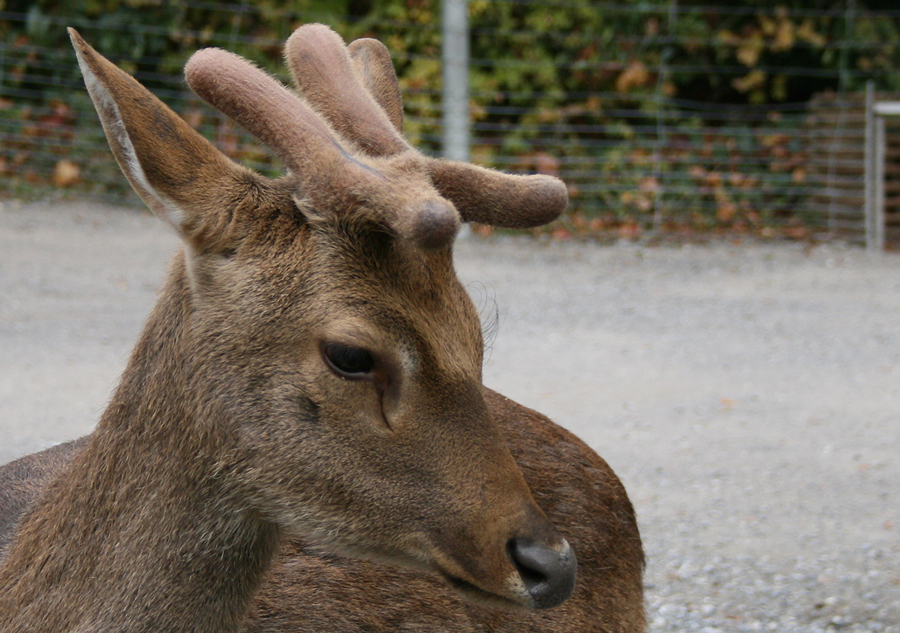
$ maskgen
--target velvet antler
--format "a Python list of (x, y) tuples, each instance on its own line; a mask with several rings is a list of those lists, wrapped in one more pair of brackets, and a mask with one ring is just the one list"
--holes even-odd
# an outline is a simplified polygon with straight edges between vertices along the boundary
[(380, 41), (369, 38), (360, 38), (350, 43), (347, 48), (356, 70), (363, 83), (389, 118), (396, 130), (402, 134), (404, 114), (403, 110), (402, 95), (396, 73), (388, 49)]
[(186, 83), (202, 98), (239, 123), (276, 152), (288, 168), (304, 181), (321, 182), (327, 173), (333, 176), (344, 171), (352, 172), (348, 177), (365, 180), (373, 176), (346, 158), (346, 152), (338, 145), (324, 121), (304, 103), (298, 99), (273, 78), (237, 55), (220, 49), (208, 48), (197, 52), (190, 59), (185, 68)]
[[(311, 24), (298, 28), (288, 40), (285, 52), (295, 83), (308, 102), (345, 137), (373, 156), (389, 156), (412, 151), (399, 131), (402, 125), (402, 110), (396, 78), (387, 49), (377, 40), (360, 40), (347, 47), (338, 35), (323, 25)], [(553, 220), (564, 210), (568, 199), (566, 187), (558, 178), (542, 175), (517, 176), (483, 168), (467, 163), (423, 158), (434, 185), (443, 196), (452, 201), (465, 221), (475, 221), (496, 226), (521, 228), (541, 225)]]
[(331, 124), (341, 135), (357, 144), (369, 154), (377, 156), (392, 156), (411, 149), (369, 91), (363, 87), (356, 73), (346, 46), (339, 35), (324, 25), (312, 24), (297, 29), (288, 40), (285, 47), (285, 55), (293, 77), (302, 94)]
[[(188, 84), (200, 97), (235, 120), (276, 152), (299, 181), (299, 198), (309, 198), (318, 214), (340, 214), (363, 208), (398, 234), (426, 248), (438, 248), (451, 243), (459, 225), (459, 216), (455, 208), (422, 180), (422, 170), (401, 157), (378, 159), (352, 155), (321, 117), (272, 77), (237, 55), (218, 49), (205, 49), (193, 54), (184, 71)], [(388, 119), (381, 108), (374, 107), (384, 120)]]

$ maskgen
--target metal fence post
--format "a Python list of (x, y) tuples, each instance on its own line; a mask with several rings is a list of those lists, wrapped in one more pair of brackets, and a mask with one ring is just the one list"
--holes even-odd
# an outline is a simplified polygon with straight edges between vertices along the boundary
[(878, 116), (875, 111), (875, 150), (874, 154), (875, 166), (874, 174), (875, 184), (873, 223), (873, 237), (871, 250), (884, 251), (885, 235), (884, 225), (885, 187), (886, 121), (884, 116)]
[(445, 157), (455, 160), (468, 161), (470, 144), (469, 115), (469, 86), (468, 82), (469, 46), (468, 17), (467, 12), (468, 0), (442, 0), (442, 71), (443, 83), (442, 106), (442, 152)]
[(866, 246), (869, 251), (884, 251), (886, 239), (886, 223), (885, 210), (886, 196), (885, 187), (887, 143), (886, 122), (887, 117), (900, 117), (900, 102), (875, 101), (873, 90), (867, 90), (866, 129), (866, 192), (865, 201), (866, 223)]
[(865, 131), (864, 186), (864, 223), (866, 248), (870, 251), (875, 250), (875, 173), (876, 169), (875, 162), (875, 152), (874, 105), (875, 94), (874, 89), (874, 81), (870, 80), (866, 82), (865, 105)]

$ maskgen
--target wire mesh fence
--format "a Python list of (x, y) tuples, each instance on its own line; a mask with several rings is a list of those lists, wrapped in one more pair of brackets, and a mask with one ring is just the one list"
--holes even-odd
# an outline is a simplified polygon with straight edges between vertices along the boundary
[[(772, 3), (748, 1), (711, 5), (665, 0), (625, 3), (595, 1), (473, 0), (469, 3), (471, 155), (474, 162), (515, 172), (542, 172), (561, 176), (570, 186), (571, 204), (564, 218), (548, 229), (559, 235), (693, 235), (719, 232), (800, 238), (863, 240), (864, 86), (871, 79), (885, 99), (900, 88), (900, 10), (888, 2)], [(23, 195), (46, 186), (97, 194), (126, 194), (127, 184), (112, 160), (65, 37), (65, 26), (75, 26), (97, 49), (131, 73), (233, 158), (271, 174), (281, 169), (265, 147), (194, 97), (184, 85), (180, 68), (194, 49), (216, 45), (249, 57), (284, 80), (279, 47), (295, 27), (310, 20), (329, 23), (348, 40), (363, 36), (378, 37), (391, 49), (404, 93), (407, 136), (428, 154), (441, 152), (440, 6), (432, 0), (244, 2), (181, 2), (96, 0), (85, 9), (83, 3), (7, 2), (0, 14), (0, 185), (6, 195)], [(900, 201), (889, 197), (888, 222), (900, 224)]]

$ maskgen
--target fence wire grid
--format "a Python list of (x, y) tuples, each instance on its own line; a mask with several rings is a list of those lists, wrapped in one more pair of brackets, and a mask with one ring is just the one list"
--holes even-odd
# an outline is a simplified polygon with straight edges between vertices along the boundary
[[(471, 152), (472, 161), (515, 173), (553, 173), (569, 184), (571, 203), (564, 217), (548, 229), (558, 236), (583, 235), (626, 237), (727, 233), (805, 239), (864, 239), (865, 82), (875, 81), (879, 99), (895, 98), (900, 87), (900, 11), (889, 3), (741, 2), (705, 5), (668, 0), (627, 3), (580, 1), (546, 3), (535, 0), (473, 0), (469, 3)], [(115, 164), (79, 74), (64, 28), (74, 25), (97, 50), (128, 71), (234, 159), (273, 175), (281, 169), (267, 148), (193, 96), (184, 84), (180, 69), (191, 53), (204, 46), (219, 46), (249, 57), (286, 81), (279, 49), (294, 27), (313, 20), (329, 23), (348, 40), (367, 35), (387, 43), (401, 79), (406, 111), (405, 132), (413, 143), (432, 156), (441, 154), (440, 6), (429, 0), (318, 2), (180, 2), (95, 0), (92, 10), (68, 11), (62, 3), (4, 3), (0, 14), (0, 188), (5, 196), (19, 196), (53, 187), (94, 195), (126, 195), (129, 186)], [(886, 205), (889, 243), (900, 243), (900, 175), (887, 165)], [(897, 160), (897, 128), (888, 128), (888, 163)]]

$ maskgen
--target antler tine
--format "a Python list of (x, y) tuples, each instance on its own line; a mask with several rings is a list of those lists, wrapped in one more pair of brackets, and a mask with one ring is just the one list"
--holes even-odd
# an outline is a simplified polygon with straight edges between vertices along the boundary
[[(239, 123), (276, 152), (292, 172), (298, 175), (309, 174), (311, 169), (329, 170), (346, 161), (323, 120), (272, 77), (239, 56), (220, 49), (208, 48), (196, 52), (186, 64), (185, 75), (188, 85), (203, 99)], [(314, 152), (319, 161), (304, 161), (302, 156)]]
[[(556, 218), (564, 209), (569, 198), (563, 181), (550, 176), (518, 176), (481, 168), (471, 164), (448, 161), (430, 161), (429, 166), (435, 186), (442, 195), (453, 202), (464, 220), (511, 228), (526, 228), (545, 224)], [(403, 116), (402, 95), (389, 51), (379, 40), (363, 38), (349, 43), (348, 49), (359, 76), (368, 90), (391, 119), (398, 131), (402, 132)]]
[[(482, 168), (468, 163), (430, 160), (428, 166), (436, 189), (445, 197), (453, 202), (464, 221), (472, 221), (510, 228), (526, 228), (545, 224), (556, 218), (564, 209), (568, 200), (567, 190), (563, 182), (551, 176), (541, 175), (518, 176)], [(365, 86), (388, 115), (398, 130), (402, 130), (403, 112), (401, 92), (388, 49), (379, 41), (366, 38), (354, 41), (348, 47), (356, 69)]]
[[(286, 55), (299, 88), (310, 104), (343, 134), (376, 155), (390, 156), (410, 148), (405, 142), (391, 133), (385, 141), (385, 118), (389, 119), (398, 133), (402, 131), (402, 98), (389, 52), (382, 43), (372, 39), (359, 39), (344, 47), (341, 37), (323, 25), (308, 25), (296, 30), (288, 42)], [(423, 158), (437, 191), (455, 205), (463, 220), (510, 228), (528, 228), (548, 223), (560, 215), (568, 202), (567, 188), (561, 180), (547, 175), (511, 175), (466, 163)], [(356, 73), (347, 65), (348, 53)], [(372, 111), (373, 107), (382, 112), (377, 116)]]
[(379, 41), (371, 38), (360, 38), (350, 43), (347, 47), (350, 56), (356, 70), (366, 88), (378, 104), (383, 109), (398, 133), (402, 134), (404, 113), (402, 99), (402, 95), (396, 73), (387, 47)]
[(363, 150), (375, 156), (391, 156), (411, 149), (388, 116), (358, 79), (346, 46), (339, 35), (326, 26), (319, 24), (310, 24), (298, 28), (287, 41), (285, 48), (285, 56), (295, 82), (302, 93), (343, 137), (353, 142)]
[(428, 168), (434, 186), (441, 195), (453, 202), (463, 220), (507, 228), (529, 228), (544, 225), (556, 219), (564, 210), (568, 202), (568, 192), (565, 183), (556, 177), (545, 175), (513, 175), (457, 161), (429, 159)]

